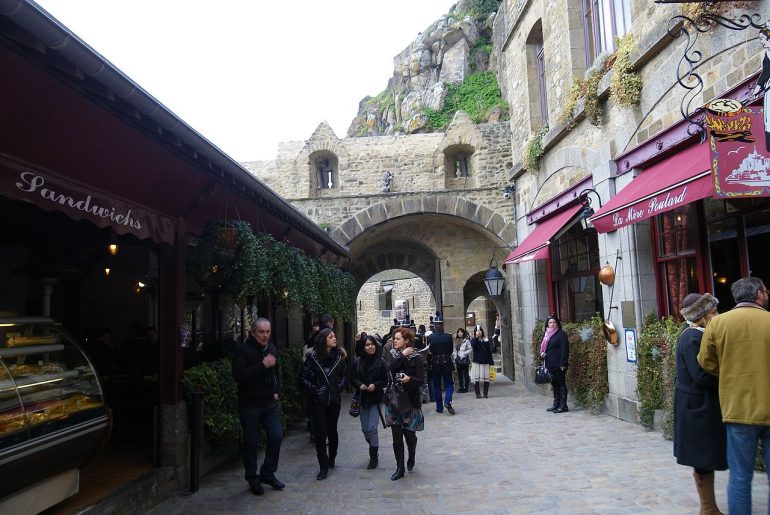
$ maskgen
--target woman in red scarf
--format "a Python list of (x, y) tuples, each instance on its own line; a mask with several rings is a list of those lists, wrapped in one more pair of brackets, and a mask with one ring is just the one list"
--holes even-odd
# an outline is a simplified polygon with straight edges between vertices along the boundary
[(566, 334), (562, 329), (560, 322), (555, 315), (550, 315), (546, 321), (546, 330), (540, 348), (540, 355), (544, 360), (544, 365), (551, 375), (554, 401), (552, 407), (546, 410), (555, 413), (568, 412), (567, 401), (568, 390), (566, 384), (566, 372), (568, 367), (569, 349), (569, 342)]

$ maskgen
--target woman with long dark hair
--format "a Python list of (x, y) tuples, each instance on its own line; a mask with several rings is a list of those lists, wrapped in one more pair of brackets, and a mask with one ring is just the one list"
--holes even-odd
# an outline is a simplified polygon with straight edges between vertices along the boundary
[(482, 398), (480, 385), (483, 384), (483, 398), (488, 398), (488, 394), (490, 383), (490, 378), (489, 367), (494, 365), (490, 342), (485, 336), (483, 328), (478, 324), (475, 328), (475, 333), (470, 342), (473, 354), (470, 376), (470, 380), (473, 384), (477, 400)]
[(471, 346), (467, 331), (463, 328), (459, 328), (455, 334), (454, 343), (454, 358), (456, 367), (459, 386), (458, 392), (463, 393), (468, 392), (470, 381), (470, 377), (469, 373), (470, 363)]
[(329, 468), (334, 468), (339, 442), (337, 427), (341, 404), (341, 394), (347, 383), (347, 374), (345, 362), (346, 352), (337, 346), (337, 340), (332, 328), (324, 327), (315, 335), (312, 348), (302, 365), (300, 379), (310, 398), (310, 407), (316, 427), (315, 438), (317, 457), (320, 469), (316, 479), (321, 480), (327, 477)]
[(678, 464), (693, 467), (693, 475), (701, 505), (700, 513), (716, 514), (720, 512), (716, 503), (714, 488), (714, 471), (728, 469), (726, 428), (723, 423), (718, 394), (718, 378), (703, 370), (697, 360), (705, 327), (717, 313), (718, 300), (711, 294), (691, 293), (684, 298), (681, 313), (688, 325), (680, 335), (676, 349), (676, 362), (674, 408), (673, 452)]
[(396, 328), (393, 334), (393, 348), (385, 354), (385, 362), (394, 380), (401, 383), (409, 398), (410, 409), (402, 414), (393, 413), (388, 410), (386, 405), (385, 416), (387, 425), (391, 427), (393, 439), (393, 446), (397, 468), (390, 480), (398, 480), (404, 476), (404, 439), (408, 450), (407, 470), (411, 471), (415, 464), (417, 437), (415, 432), (424, 430), (424, 418), (421, 408), (420, 387), (423, 382), (425, 362), (423, 357), (414, 347), (414, 332), (408, 328)]
[(540, 348), (540, 355), (552, 379), (553, 397), (553, 406), (546, 410), (555, 413), (568, 412), (567, 401), (568, 390), (566, 384), (566, 372), (568, 367), (569, 353), (569, 339), (563, 330), (560, 322), (556, 315), (550, 315), (546, 320), (546, 330)]
[(387, 382), (387, 373), (384, 362), (381, 357), (380, 345), (375, 337), (371, 335), (366, 335), (361, 356), (354, 361), (351, 377), (351, 382), (354, 390), (360, 392), (360, 421), (365, 440), (369, 445), (369, 462), (366, 469), (375, 469), (378, 464), (378, 452), (379, 448), (378, 427), (380, 419), (380, 405), (383, 394), (383, 388)]

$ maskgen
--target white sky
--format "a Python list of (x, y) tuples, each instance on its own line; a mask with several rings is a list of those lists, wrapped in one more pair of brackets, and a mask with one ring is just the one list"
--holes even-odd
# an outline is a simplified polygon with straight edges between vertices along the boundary
[(457, 0), (272, 0), (37, 0), (38, 4), (188, 124), (238, 162), (275, 159), (278, 141), (307, 140), (319, 123), (327, 120), (339, 138), (344, 138), (362, 97), (375, 95), (384, 90), (393, 72), (393, 57), (413, 41), (418, 34), (447, 12)]

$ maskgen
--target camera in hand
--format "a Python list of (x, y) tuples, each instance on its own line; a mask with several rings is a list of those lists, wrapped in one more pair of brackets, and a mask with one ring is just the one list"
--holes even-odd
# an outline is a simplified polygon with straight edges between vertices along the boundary
[(401, 381), (404, 379), (405, 375), (403, 372), (399, 372), (395, 374), (395, 380), (400, 381)]

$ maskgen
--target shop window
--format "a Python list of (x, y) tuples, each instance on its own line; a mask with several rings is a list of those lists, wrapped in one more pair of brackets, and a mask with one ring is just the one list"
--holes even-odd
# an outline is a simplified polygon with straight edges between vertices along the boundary
[(470, 177), (472, 172), (471, 167), (471, 159), (474, 149), (467, 145), (455, 145), (444, 150), (445, 158), (446, 179), (461, 178), (465, 178)]
[(631, 29), (631, 0), (582, 0), (582, 10), (586, 58), (586, 66), (590, 67), (597, 56), (605, 52), (613, 52), (615, 48), (615, 39), (625, 35)]
[(602, 312), (602, 291), (598, 280), (599, 262), (597, 233), (593, 230), (584, 230), (580, 224), (574, 224), (550, 245), (552, 272), (551, 276), (553, 293), (559, 318), (564, 322), (578, 322), (591, 318), (594, 314)]
[(527, 70), (530, 111), (531, 129), (535, 130), (547, 124), (548, 120), (547, 90), (546, 81), (545, 56), (543, 41), (542, 25), (539, 19), (532, 29), (527, 39)]
[(711, 288), (715, 295), (720, 301), (720, 313), (734, 306), (730, 285), (740, 277), (755, 276), (767, 281), (770, 276), (770, 261), (766, 258), (770, 252), (770, 198), (751, 198), (749, 199), (705, 199), (704, 205), (707, 227)]
[(666, 315), (678, 315), (684, 298), (688, 293), (699, 292), (699, 282), (696, 256), (697, 240), (697, 217), (694, 203), (681, 208), (666, 212), (655, 217), (655, 233), (657, 254), (658, 278), (661, 295), (661, 311)]

